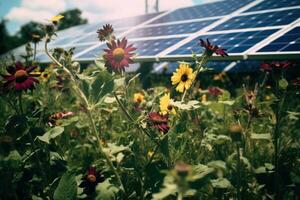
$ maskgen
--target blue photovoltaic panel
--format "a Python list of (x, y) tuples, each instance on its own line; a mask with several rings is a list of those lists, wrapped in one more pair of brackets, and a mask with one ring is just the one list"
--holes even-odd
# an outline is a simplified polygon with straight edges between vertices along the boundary
[(223, 1), (205, 4), (184, 8), (178, 9), (152, 22), (152, 24), (161, 23), (171, 22), (175, 21), (186, 20), (202, 18), (209, 17), (217, 16), (221, 16), (229, 14), (247, 4), (253, 0), (227, 0)]
[(257, 61), (246, 61), (242, 60), (244, 61), (239, 61), (235, 62), (235, 66), (234, 66), (227, 71), (229, 73), (241, 73), (254, 72), (259, 70), (260, 68), (260, 66), (261, 62)]
[(272, 12), (258, 14), (254, 14), (242, 16), (238, 16), (233, 18), (222, 24), (214, 28), (212, 31), (219, 31), (223, 30), (240, 29), (248, 28), (263, 27), (272, 26), (283, 25), (287, 25), (300, 18), (300, 9), (291, 9), (293, 10), (289, 10)]
[(271, 9), (281, 8), (294, 6), (298, 6), (300, 5), (300, 1), (298, 0), (266, 0), (251, 8), (244, 12), (246, 12), (257, 11)]
[(214, 22), (216, 20), (208, 20), (204, 21), (196, 22), (177, 24), (170, 25), (166, 25), (151, 27), (146, 27), (138, 29), (128, 35), (129, 38), (152, 37), (153, 36), (172, 35), (181, 34), (193, 33), (196, 32)]
[[(156, 55), (167, 48), (175, 44), (185, 38), (179, 38), (160, 39), (150, 40), (132, 41), (128, 42), (138, 49), (134, 52), (139, 56), (154, 56)], [(79, 58), (81, 59), (86, 58), (95, 58), (95, 55), (100, 55), (103, 53), (103, 49), (107, 48), (105, 44), (101, 45), (101, 46), (91, 50), (78, 57)]]
[(192, 51), (196, 53), (198, 53), (203, 49), (199, 44), (199, 39), (209, 39), (212, 44), (218, 45), (226, 49), (228, 53), (241, 53), (245, 51), (251, 47), (269, 36), (273, 33), (275, 33), (278, 29), (273, 30), (255, 31), (241, 32), (221, 34), (203, 35), (199, 35), (199, 37), (181, 46), (169, 54), (170, 55), (187, 55), (191, 54)]
[(300, 51), (300, 27), (296, 27), (275, 40), (258, 51), (259, 52), (281, 52), (296, 51)]

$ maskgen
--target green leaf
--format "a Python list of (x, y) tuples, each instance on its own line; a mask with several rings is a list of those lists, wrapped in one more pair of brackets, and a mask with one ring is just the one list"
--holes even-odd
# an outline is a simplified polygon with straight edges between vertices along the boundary
[(267, 133), (268, 134), (258, 134), (252, 133), (251, 135), (251, 139), (256, 140), (271, 140), (272, 138), (271, 134)]
[(211, 181), (212, 185), (214, 188), (218, 188), (223, 189), (232, 188), (232, 186), (229, 180), (225, 178), (220, 178), (212, 180)]
[(83, 92), (86, 97), (89, 97), (90, 93), (90, 85), (88, 81), (86, 80), (81, 80), (81, 88)]
[(97, 194), (96, 200), (113, 200), (117, 199), (116, 196), (117, 192), (118, 194), (119, 189), (113, 185), (109, 182), (109, 178), (102, 183), (98, 184), (97, 188), (96, 189), (98, 196)]
[(111, 74), (106, 71), (102, 71), (97, 74), (97, 75), (91, 86), (91, 96), (95, 103), (96, 103), (103, 97), (108, 93), (113, 91), (114, 85), (114, 81), (111, 75)]
[(64, 132), (64, 127), (56, 126), (58, 127), (55, 127), (51, 129), (42, 136), (37, 136), (38, 139), (44, 142), (49, 144), (50, 143), (50, 139), (53, 139), (60, 135)]
[(66, 172), (62, 177), (54, 193), (54, 197), (53, 195), (54, 200), (76, 200), (77, 198), (77, 183), (74, 174), (70, 173), (71, 172)]
[(288, 86), (288, 81), (287, 80), (283, 78), (284, 79), (279, 80), (279, 85), (280, 89), (285, 90)]

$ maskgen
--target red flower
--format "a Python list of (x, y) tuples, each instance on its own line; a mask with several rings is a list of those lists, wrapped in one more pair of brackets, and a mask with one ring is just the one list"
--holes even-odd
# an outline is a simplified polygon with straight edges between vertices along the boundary
[(209, 41), (210, 40), (205, 41), (201, 39), (200, 40), (200, 46), (204, 47), (206, 50), (206, 52), (208, 56), (212, 56), (214, 52), (215, 53), (218, 55), (221, 55), (222, 57), (227, 56), (229, 55), (227, 54), (226, 49), (224, 49), (216, 45), (212, 45)]
[(263, 63), (261, 65), (261, 71), (268, 72), (275, 71), (273, 72), (278, 72), (284, 69), (285, 69), (289, 68), (292, 64), (289, 62), (285, 61), (283, 62), (279, 62)]
[(128, 67), (130, 63), (131, 65), (133, 62), (132, 58), (134, 54), (130, 52), (136, 50), (136, 48), (134, 48), (132, 44), (128, 46), (127, 45), (127, 39), (123, 38), (121, 41), (119, 40), (116, 41), (112, 40), (111, 43), (107, 43), (108, 49), (103, 50), (107, 53), (104, 56), (105, 62), (105, 66), (112, 70), (116, 72), (120, 72), (125, 70), (125, 67)]
[(299, 87), (300, 85), (300, 77), (297, 77), (297, 78), (291, 81), (291, 84), (297, 87)]
[(168, 125), (168, 117), (164, 115), (162, 115), (157, 112), (150, 112), (148, 115), (148, 116), (151, 126), (152, 124), (154, 128), (164, 133), (167, 133), (169, 131), (170, 127)]
[(109, 40), (114, 39), (113, 33), (114, 29), (113, 29), (112, 25), (108, 24), (105, 25), (104, 24), (102, 28), (97, 30), (99, 40), (102, 41), (106, 41), (104, 40), (111, 41)]
[(33, 89), (34, 87), (34, 83), (39, 83), (38, 79), (33, 78), (39, 76), (39, 74), (31, 74), (31, 72), (38, 66), (33, 66), (26, 68), (25, 67), (22, 63), (18, 62), (14, 65), (16, 66), (11, 66), (7, 68), (7, 73), (8, 71), (9, 75), (2, 75), (4, 78), (6, 82), (3, 85), (3, 89), (6, 90), (13, 89), (19, 91), (30, 89)]
[(213, 95), (214, 96), (218, 96), (222, 94), (223, 94), (222, 88), (221, 90), (219, 87), (209, 87), (208, 90), (209, 94)]
[(103, 173), (102, 175), (101, 171), (96, 171), (96, 168), (94, 167), (90, 167), (87, 172), (87, 176), (86, 174), (82, 179), (82, 181), (79, 186), (79, 187), (84, 188), (83, 192), (89, 195), (94, 193), (97, 185), (100, 183), (104, 182), (105, 179)]

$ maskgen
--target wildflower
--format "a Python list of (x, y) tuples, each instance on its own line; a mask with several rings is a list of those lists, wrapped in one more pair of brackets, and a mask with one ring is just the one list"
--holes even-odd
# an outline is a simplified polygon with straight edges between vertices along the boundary
[(214, 75), (213, 80), (217, 81), (221, 80), (221, 81), (226, 77), (226, 73), (225, 72), (221, 72), (221, 73)]
[(241, 141), (242, 137), (242, 131), (243, 131), (241, 126), (238, 124), (234, 124), (230, 126), (229, 129), (230, 134), (233, 141), (237, 141), (235, 142)]
[(294, 86), (299, 87), (300, 85), (300, 77), (297, 77), (297, 78), (291, 81), (291, 84)]
[(94, 193), (97, 185), (100, 183), (104, 182), (105, 179), (103, 173), (102, 175), (101, 171), (96, 171), (96, 168), (94, 167), (90, 167), (87, 172), (87, 176), (86, 174), (82, 179), (82, 181), (79, 186), (80, 188), (84, 188), (83, 193), (87, 194), (89, 195)]
[(283, 61), (285, 62), (276, 62), (266, 63), (262, 63), (260, 69), (261, 67), (261, 71), (268, 72), (274, 71), (276, 73), (280, 73), (282, 69), (283, 70), (289, 68), (292, 64), (289, 62)]
[(221, 57), (228, 56), (227, 51), (226, 53), (226, 49), (224, 49), (216, 45), (212, 45), (209, 41), (208, 39), (205, 41), (201, 39), (200, 40), (200, 46), (204, 47), (206, 50), (206, 52), (205, 52), (208, 56), (212, 56), (214, 52), (215, 53), (218, 55), (219, 55), (223, 56)]
[(209, 87), (208, 90), (209, 94), (213, 96), (218, 96), (222, 94), (223, 94), (222, 88), (221, 90), (219, 87)]
[(55, 15), (57, 16), (53, 16), (50, 20), (54, 25), (57, 25), (59, 21), (63, 18), (65, 17), (61, 15)]
[(148, 114), (148, 118), (151, 125), (153, 125), (154, 128), (166, 134), (169, 130), (170, 127), (168, 125), (168, 117), (160, 114), (157, 112), (151, 112)]
[(66, 118), (72, 116), (76, 115), (75, 114), (74, 112), (60, 112), (53, 114), (49, 117), (49, 122), (47, 123), (51, 126), (56, 126), (60, 124), (57, 121), (57, 120)]
[(132, 44), (128, 46), (127, 45), (127, 40), (128, 39), (124, 38), (121, 41), (117, 39), (117, 42), (113, 40), (109, 43), (107, 43), (108, 49), (103, 49), (106, 53), (104, 56), (105, 62), (105, 66), (112, 70), (113, 71), (118, 72), (125, 71), (125, 67), (128, 67), (130, 63), (131, 65), (133, 62), (132, 58), (134, 54), (131, 52), (137, 49), (135, 48), (134, 48)]
[(150, 150), (151, 151), (148, 151), (147, 155), (150, 159), (154, 154), (154, 151)]
[(186, 90), (190, 88), (194, 79), (195, 79), (195, 75), (192, 68), (191, 69), (190, 64), (186, 63), (180, 63), (179, 68), (176, 69), (176, 72), (174, 72), (172, 78), (171, 76), (172, 85), (177, 85), (176, 90), (177, 91), (183, 93), (185, 89)]
[(35, 43), (37, 43), (41, 41), (41, 36), (38, 34), (32, 34), (32, 41)]
[(36, 67), (37, 66), (33, 66), (26, 68), (22, 63), (18, 62), (17, 62), (14, 67), (12, 66), (11, 66), (7, 68), (7, 73), (8, 71), (9, 75), (2, 75), (6, 81), (3, 85), (4, 89), (5, 90), (10, 89), (14, 89), (18, 91), (30, 89), (33, 89), (34, 87), (34, 83), (39, 83), (39, 81), (33, 77), (40, 76), (32, 73)]
[(163, 116), (164, 115), (171, 113), (175, 115), (176, 113), (175, 109), (172, 104), (173, 103), (173, 99), (170, 98), (170, 94), (168, 94), (170, 93), (166, 94), (162, 97), (160, 99), (160, 112)]
[(182, 177), (186, 177), (191, 171), (191, 166), (182, 162), (177, 162), (175, 166), (175, 171), (178, 176)]
[(97, 30), (99, 40), (102, 41), (111, 41), (112, 39), (116, 39), (115, 38), (113, 34), (114, 29), (113, 29), (112, 25), (108, 24), (105, 25), (104, 24), (102, 28)]
[(143, 102), (145, 97), (144, 96), (142, 93), (135, 93), (134, 96), (133, 101), (134, 99), (134, 102), (139, 104)]
[(51, 73), (47, 70), (46, 70), (42, 72), (40, 77), (42, 81), (47, 82), (49, 80)]
[(207, 101), (207, 95), (205, 94), (204, 93), (201, 97), (201, 103), (206, 103)]

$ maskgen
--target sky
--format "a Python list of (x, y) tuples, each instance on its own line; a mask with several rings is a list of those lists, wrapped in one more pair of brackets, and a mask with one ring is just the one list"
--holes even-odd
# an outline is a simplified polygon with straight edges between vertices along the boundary
[[(35, 21), (43, 23), (46, 23), (48, 19), (62, 11), (74, 8), (79, 8), (82, 12), (82, 16), (88, 19), (89, 23), (98, 22), (101, 20), (115, 19), (144, 14), (145, 10), (144, 0), (0, 0), (0, 19), (7, 19), (7, 28), (10, 34), (15, 34), (19, 30), (20, 26), (30, 21)], [(160, 0), (160, 10), (168, 10), (177, 8), (190, 6), (204, 2), (204, 0)], [(155, 0), (149, 0), (149, 7), (150, 11), (154, 9)], [(211, 0), (205, 0), (207, 1), (213, 1)]]

